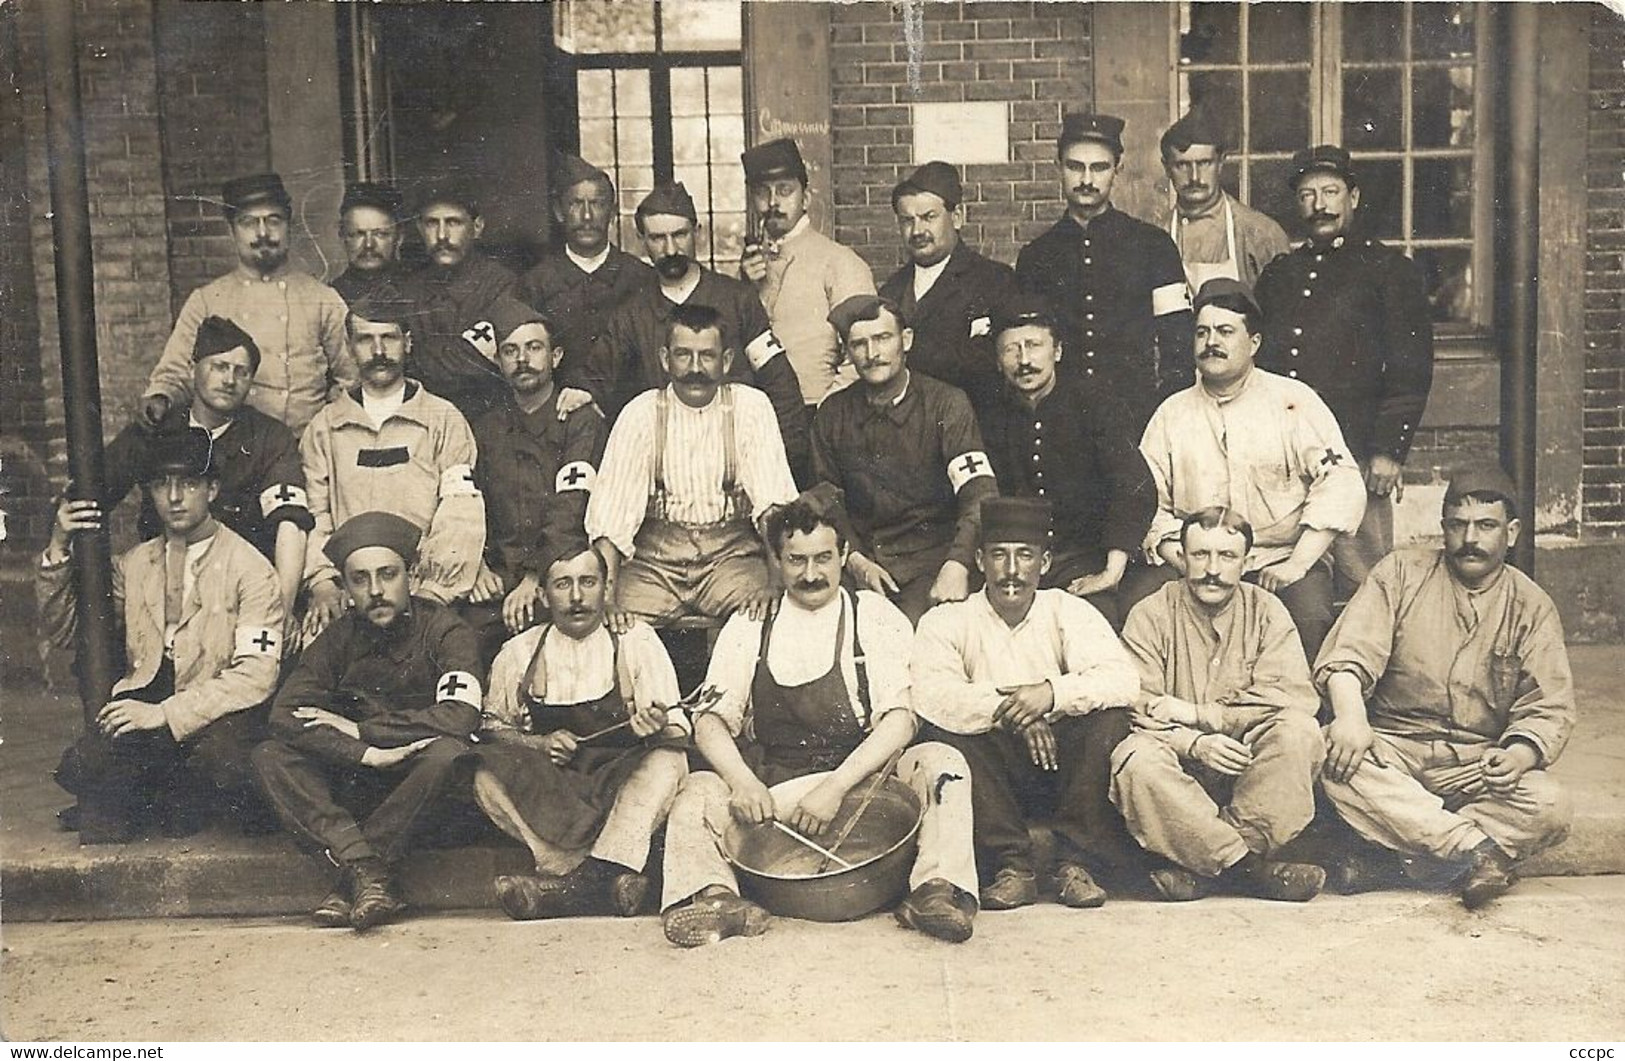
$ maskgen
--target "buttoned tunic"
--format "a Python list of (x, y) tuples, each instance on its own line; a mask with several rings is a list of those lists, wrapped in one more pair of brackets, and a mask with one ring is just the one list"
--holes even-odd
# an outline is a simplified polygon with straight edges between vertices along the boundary
[(873, 277), (868, 265), (855, 252), (814, 229), (805, 215), (768, 256), (768, 277), (756, 288), (776, 334), (783, 344), (800, 385), (805, 404), (819, 404), (833, 387), (848, 385), (856, 376), (849, 366), (843, 371), (844, 354), (837, 334), (826, 318), (832, 308), (851, 296), (875, 293)]
[(1018, 290), (1015, 272), (1007, 264), (988, 258), (961, 241), (943, 264), (943, 270), (923, 297), (916, 300), (914, 290), (916, 267), (911, 261), (895, 272), (880, 288), (880, 294), (901, 307), (905, 321), (913, 332), (911, 367), (961, 390), (978, 406), (989, 397), (1000, 381), (991, 336), (992, 319)]
[(549, 316), (556, 326), (555, 346), (563, 345), (566, 362), (584, 361), (606, 333), (610, 316), (635, 290), (658, 281), (653, 267), (610, 243), (603, 262), (594, 272), (586, 272), (562, 250), (547, 255), (520, 280), (520, 298)]

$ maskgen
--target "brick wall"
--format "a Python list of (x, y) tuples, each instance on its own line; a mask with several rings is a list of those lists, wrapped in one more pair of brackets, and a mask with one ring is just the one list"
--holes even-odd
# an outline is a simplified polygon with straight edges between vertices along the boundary
[(1581, 528), (1584, 537), (1619, 536), (1625, 531), (1625, 21), (1600, 5), (1592, 15), (1588, 124), (1586, 288), (1585, 293), (1585, 360)]
[(913, 159), (910, 103), (1007, 100), (1011, 157), (1006, 164), (962, 166), (967, 218), (962, 238), (988, 255), (1013, 263), (1021, 246), (1037, 236), (1058, 216), (1060, 200), (1053, 169), (1054, 145), (1064, 111), (1088, 109), (1092, 98), (1090, 4), (1013, 2), (939, 3), (918, 4), (923, 33), (917, 83), (910, 83), (903, 9), (888, 3), (832, 4), (831, 13), (833, 184), (836, 239), (861, 253), (882, 279), (904, 260), (890, 204), (891, 187), (924, 159)]

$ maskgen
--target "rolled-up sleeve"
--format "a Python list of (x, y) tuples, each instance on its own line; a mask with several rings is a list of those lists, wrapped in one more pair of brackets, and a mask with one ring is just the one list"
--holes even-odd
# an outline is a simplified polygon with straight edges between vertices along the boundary
[(1135, 664), (1103, 616), (1089, 602), (1067, 594), (1054, 598), (1057, 602), (1063, 672), (1049, 679), (1055, 695), (1055, 711), (1064, 714), (1083, 714), (1102, 709), (1132, 704), (1140, 693), (1139, 675)]
[(709, 713), (721, 720), (735, 738), (741, 734), (749, 706), (750, 688), (756, 665), (761, 637), (761, 624), (737, 613), (727, 621), (718, 637), (707, 670), (705, 681), (692, 710), (694, 715)]

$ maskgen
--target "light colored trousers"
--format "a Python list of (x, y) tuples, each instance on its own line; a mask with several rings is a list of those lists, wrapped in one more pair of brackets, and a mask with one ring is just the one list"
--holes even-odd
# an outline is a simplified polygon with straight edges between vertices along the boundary
[(1494, 744), (1457, 744), (1376, 733), (1373, 748), (1348, 781), (1323, 780), (1323, 790), (1341, 817), (1361, 836), (1394, 851), (1459, 859), (1488, 837), (1514, 859), (1522, 859), (1564, 839), (1572, 818), (1572, 804), (1559, 783), (1543, 770), (1532, 770), (1523, 775), (1510, 795), (1496, 796), (1474, 787), (1464, 792), (1440, 782), (1437, 773), (1476, 763)]
[[(970, 769), (959, 752), (945, 744), (930, 742), (908, 748), (899, 759), (895, 774), (912, 788), (924, 808), (917, 853), (908, 884), (911, 890), (932, 879), (943, 878), (974, 897), (979, 893), (973, 843)], [(738, 895), (737, 877), (720, 850), (718, 841), (730, 823), (729, 788), (719, 775), (708, 771), (688, 775), (673, 804), (667, 828), (662, 911), (716, 884)]]
[(476, 770), (473, 786), (476, 800), (491, 820), (508, 835), (527, 845), (541, 874), (564, 875), (590, 855), (641, 873), (647, 860), (652, 837), (665, 820), (688, 769), (686, 751), (664, 748), (649, 752), (623, 783), (594, 843), (587, 849), (565, 849), (540, 837), (525, 822), (499, 782), (487, 770)]
[[(1198, 765), (1184, 763), (1168, 743), (1149, 732), (1136, 731), (1119, 744), (1113, 754), (1110, 795), (1137, 841), (1147, 850), (1203, 876), (1214, 877), (1252, 852), (1266, 856), (1297, 836), (1311, 821), (1315, 811), (1314, 786), (1326, 753), (1320, 729), (1312, 716), (1282, 713), (1252, 726), (1241, 739), (1252, 750), (1252, 762), (1233, 780)], [(1230, 788), (1229, 802), (1221, 807), (1214, 796)]]

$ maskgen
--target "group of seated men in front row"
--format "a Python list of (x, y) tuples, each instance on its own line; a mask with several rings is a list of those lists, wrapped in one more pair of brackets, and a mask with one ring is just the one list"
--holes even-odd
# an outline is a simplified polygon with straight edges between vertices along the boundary
[[(42, 619), (61, 643), (74, 635), (73, 535), (103, 530), (109, 510), (139, 482), (148, 539), (116, 560), (115, 592), (127, 666), (91, 731), (65, 753), (57, 780), (81, 800), (64, 817), (100, 839), (195, 831), (211, 809), (255, 832), (283, 827), (340, 870), (316, 923), (367, 929), (402, 910), (395, 873), (425, 821), (464, 795), (534, 856), (535, 873), (498, 877), (497, 899), (514, 918), (640, 913), (658, 901), (666, 938), (683, 947), (765, 930), (769, 917), (741, 892), (717, 839), (728, 822), (777, 822), (817, 842), (833, 833), (846, 795), (886, 771), (916, 792), (924, 812), (900, 924), (949, 941), (969, 939), (977, 910), (1023, 907), (1040, 896), (1028, 821), (1047, 815), (1056, 833), (1052, 895), (1067, 907), (1099, 907), (1110, 891), (1184, 901), (1219, 891), (1295, 902), (1409, 879), (1454, 881), (1471, 908), (1506, 891), (1521, 861), (1567, 833), (1569, 804), (1548, 772), (1574, 725), (1572, 680), (1553, 602), (1505, 558), (1521, 531), (1513, 487), (1498, 467), (1458, 468), (1444, 497), (1442, 549), (1395, 551), (1378, 562), (1332, 624), (1325, 558), (1335, 540), (1359, 529), (1367, 492), (1334, 416), (1309, 385), (1256, 367), (1263, 315), (1247, 284), (1219, 276), (1194, 293), (1194, 383), (1161, 401), (1133, 446), (1089, 369), (1061, 371), (1062, 330), (1044, 298), (1012, 289), (983, 321), (997, 380), (978, 396), (909, 367), (917, 332), (901, 301), (861, 291), (833, 305), (826, 319), (857, 379), (808, 409), (769, 397), (762, 379), (794, 374), (773, 336), (736, 349), (742, 290), (692, 263), (693, 205), (678, 185), (655, 189), (637, 214), (656, 268), (605, 321), (504, 296), (455, 344), (432, 321), (443, 287), (479, 284), (477, 272), (375, 284), (339, 312), (353, 383), (308, 404), (242, 320), (299, 287), (264, 256), (285, 241), (286, 193), (271, 175), (228, 184), (224, 198), (244, 265), (192, 314), (189, 373), (166, 351), (142, 417), (110, 445), (107, 495), (63, 500), (39, 572)], [(702, 683), (685, 697), (659, 629), (687, 615), (720, 622)], [(1349, 834), (1317, 857), (1297, 853), (1320, 792)], [(958, 195), (952, 168), (931, 162), (898, 195)], [(570, 333), (612, 355), (562, 385)], [(431, 205), (421, 218), (432, 273), (449, 213)], [(685, 276), (696, 298), (638, 309)], [(821, 779), (788, 803), (771, 786), (814, 773)], [(651, 842), (665, 828), (664, 864), (651, 873)], [(464, 413), (495, 379), (505, 392)]]

